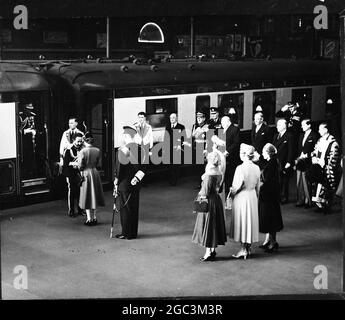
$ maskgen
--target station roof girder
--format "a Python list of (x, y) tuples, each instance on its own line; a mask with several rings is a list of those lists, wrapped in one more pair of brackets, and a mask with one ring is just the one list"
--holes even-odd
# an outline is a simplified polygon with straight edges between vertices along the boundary
[(98, 17), (148, 17), (171, 16), (191, 16), (234, 15), (268, 15), (291, 14), (313, 14), (314, 7), (317, 5), (325, 5), (330, 13), (340, 13), (344, 8), (344, 0), (326, 0), (322, 2), (318, 0), (217, 0), (120, 0), (60, 0), (56, 1), (52, 0), (16, 0), (12, 1), (0, 0), (0, 17), (5, 18), (13, 18), (13, 10), (16, 5), (25, 5), (28, 9), (30, 18), (65, 18)]

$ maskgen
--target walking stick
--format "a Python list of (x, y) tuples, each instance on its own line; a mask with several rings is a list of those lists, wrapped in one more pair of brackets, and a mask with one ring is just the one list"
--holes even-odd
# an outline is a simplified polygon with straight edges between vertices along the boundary
[(129, 195), (127, 199), (123, 205), (120, 209), (117, 209), (116, 204), (116, 199), (118, 196), (117, 192), (114, 197), (113, 210), (112, 217), (112, 221), (110, 234), (110, 238), (113, 238), (113, 232), (115, 216), (115, 213), (119, 213), (121, 209), (125, 207), (128, 203), (131, 197), (131, 192)]
[(116, 197), (114, 197), (113, 209), (112, 216), (112, 221), (110, 234), (110, 238), (113, 238), (113, 229), (115, 217), (115, 213), (117, 212), (116, 203)]

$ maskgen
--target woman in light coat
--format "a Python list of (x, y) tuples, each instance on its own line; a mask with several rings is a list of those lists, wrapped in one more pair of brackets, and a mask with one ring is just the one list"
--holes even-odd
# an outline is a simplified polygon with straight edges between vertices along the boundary
[(258, 166), (252, 162), (254, 155), (255, 148), (245, 144), (241, 144), (240, 149), (240, 157), (243, 163), (236, 168), (232, 186), (230, 189), (229, 195), (233, 198), (233, 211), (230, 229), (230, 238), (237, 242), (241, 242), (241, 248), (239, 252), (233, 255), (234, 258), (242, 258), (246, 259), (251, 253), (251, 244), (259, 241), (258, 203), (260, 176), (260, 170)]

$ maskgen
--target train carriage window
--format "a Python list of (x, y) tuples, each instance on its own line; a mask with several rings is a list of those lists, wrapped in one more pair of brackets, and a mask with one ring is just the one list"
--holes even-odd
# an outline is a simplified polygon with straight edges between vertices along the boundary
[(341, 113), (341, 107), (340, 92), (340, 88), (335, 86), (336, 87), (327, 87), (326, 90), (326, 102), (325, 100), (326, 106), (326, 115), (325, 113), (326, 119), (328, 119), (334, 117), (340, 117)]
[(341, 140), (342, 133), (341, 124), (341, 117), (342, 119), (341, 112), (342, 112), (341, 108), (340, 87), (335, 86), (331, 87), (326, 87), (326, 97), (325, 101), (326, 105), (325, 110), (325, 119), (329, 124), (329, 129), (332, 135), (334, 135), (336, 139)]
[(160, 129), (165, 127), (169, 122), (169, 115), (174, 112), (177, 113), (177, 98), (168, 98), (166, 99), (158, 99), (146, 100), (146, 108), (147, 120), (153, 129)]
[(304, 89), (292, 89), (292, 102), (298, 102), (298, 103), (300, 107), (300, 112), (302, 113), (303, 117), (307, 117), (310, 118), (311, 116), (312, 93), (312, 88), (306, 88)]
[[(208, 111), (210, 108), (210, 97), (211, 96), (207, 95), (196, 96), (196, 112), (200, 110), (203, 110)], [(207, 114), (207, 118), (209, 118), (209, 114)], [(195, 122), (196, 120), (196, 113), (195, 115)]]
[(226, 94), (218, 95), (218, 106), (222, 115), (228, 115), (231, 113), (231, 109), (235, 109), (236, 113), (235, 119), (235, 123), (240, 127), (238, 128), (243, 128), (243, 118), (244, 98), (244, 94), (242, 93), (235, 93), (233, 94)]
[(263, 115), (264, 115), (264, 118), (268, 125), (274, 125), (275, 123), (276, 98), (276, 91), (263, 91), (259, 92), (254, 92), (253, 95), (253, 113), (254, 115), (258, 106), (261, 106)]

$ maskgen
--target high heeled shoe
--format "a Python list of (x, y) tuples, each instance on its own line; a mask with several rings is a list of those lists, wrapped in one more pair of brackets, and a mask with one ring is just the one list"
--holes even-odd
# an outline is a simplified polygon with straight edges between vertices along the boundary
[(273, 253), (273, 252), (278, 250), (279, 246), (279, 245), (276, 241), (275, 243), (270, 245), (270, 246), (266, 248), (265, 252), (269, 253)]
[(211, 257), (212, 255), (215, 259), (216, 255), (216, 251), (212, 251), (211, 253)]
[(214, 261), (215, 259), (215, 258), (211, 253), (210, 255), (205, 258), (206, 257), (202, 257), (201, 256), (200, 261), (206, 262), (204, 261)]
[(238, 259), (242, 259), (242, 257), (245, 261), (248, 255), (248, 252), (244, 250), (240, 250), (237, 254), (233, 254), (232, 257)]
[(250, 258), (252, 255), (251, 249), (251, 245), (247, 245), (246, 248), (247, 254), (247, 258)]
[(84, 222), (84, 225), (87, 226), (92, 226), (92, 221), (90, 220), (88, 220)]
[(270, 243), (270, 241), (267, 242), (259, 246), (259, 248), (263, 249), (267, 249), (269, 247)]

